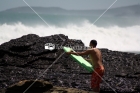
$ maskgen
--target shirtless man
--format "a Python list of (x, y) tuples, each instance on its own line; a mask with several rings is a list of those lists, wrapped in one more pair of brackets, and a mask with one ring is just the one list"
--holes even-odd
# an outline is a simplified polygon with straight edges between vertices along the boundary
[(68, 54), (81, 55), (81, 56), (84, 55), (89, 55), (90, 57), (90, 59), (85, 59), (89, 62), (90, 62), (93, 67), (94, 71), (92, 72), (91, 83), (91, 88), (92, 88), (94, 92), (92, 93), (99, 93), (100, 89), (100, 84), (102, 79), (101, 79), (104, 73), (104, 67), (102, 63), (102, 56), (100, 50), (96, 48), (97, 42), (96, 40), (91, 40), (89, 46), (92, 48), (82, 52), (71, 52), (73, 51), (67, 52)]

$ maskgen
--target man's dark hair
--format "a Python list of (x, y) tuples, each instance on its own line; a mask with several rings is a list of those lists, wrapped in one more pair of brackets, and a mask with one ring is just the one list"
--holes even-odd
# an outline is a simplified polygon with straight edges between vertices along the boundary
[(96, 48), (97, 44), (97, 41), (95, 40), (91, 40), (90, 43), (94, 45)]

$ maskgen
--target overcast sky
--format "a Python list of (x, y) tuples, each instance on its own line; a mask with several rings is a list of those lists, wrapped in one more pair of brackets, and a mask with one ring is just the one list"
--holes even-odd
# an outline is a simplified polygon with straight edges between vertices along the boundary
[[(74, 9), (78, 10), (89, 9), (105, 9), (109, 7), (115, 0), (25, 0), (29, 5), (34, 6), (50, 7), (60, 7), (66, 9)], [(23, 6), (27, 6), (24, 2), (23, 0), (0, 0), (0, 11), (12, 8)], [(115, 8), (114, 7), (126, 6), (131, 5), (140, 4), (140, 0), (117, 0), (117, 2), (111, 7)]]

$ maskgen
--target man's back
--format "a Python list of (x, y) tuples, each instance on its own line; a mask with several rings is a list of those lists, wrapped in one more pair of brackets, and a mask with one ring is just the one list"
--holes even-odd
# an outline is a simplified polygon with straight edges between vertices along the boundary
[(91, 48), (93, 49), (89, 49), (91, 50), (90, 55), (90, 59), (91, 57), (93, 67), (96, 68), (102, 66), (103, 66), (102, 61), (102, 56), (100, 50), (96, 48)]

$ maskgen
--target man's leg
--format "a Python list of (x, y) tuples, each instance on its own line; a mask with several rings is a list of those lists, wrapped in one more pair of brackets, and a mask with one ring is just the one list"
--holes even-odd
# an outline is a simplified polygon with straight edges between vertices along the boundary
[[(100, 91), (100, 85), (102, 78), (102, 77), (104, 73), (104, 69), (98, 68), (97, 67), (93, 73), (92, 72), (91, 82), (91, 86), (94, 92), (97, 93), (95, 92), (99, 93)], [(96, 72), (95, 73), (95, 71), (96, 71)]]
[(92, 73), (91, 83), (91, 87), (93, 90), (93, 92), (97, 93), (95, 92), (99, 93), (100, 89), (99, 84), (99, 77), (94, 73)]

